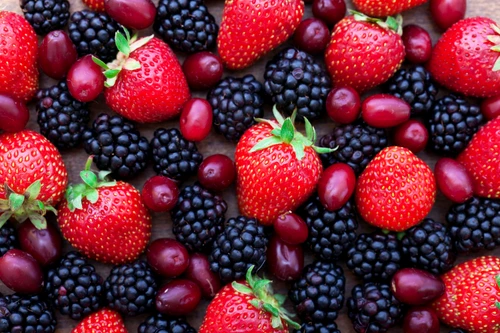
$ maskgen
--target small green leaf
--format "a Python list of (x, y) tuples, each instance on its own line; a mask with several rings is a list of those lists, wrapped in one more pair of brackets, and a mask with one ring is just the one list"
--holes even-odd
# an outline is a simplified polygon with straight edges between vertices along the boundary
[(55, 214), (56, 215), (58, 214), (57, 210), (53, 207), (49, 205), (48, 205), (44, 208), (46, 208), (46, 210), (51, 212)]
[(94, 204), (98, 201), (99, 197), (98, 192), (96, 189), (94, 189), (90, 191), (89, 192), (86, 196), (87, 199), (93, 204)]
[(256, 308), (259, 309), (261, 308), (261, 303), (260, 301), (256, 299), (253, 299), (248, 302)]
[(36, 199), (35, 204), (38, 208), (38, 210), (43, 211), (47, 210), (46, 209), (45, 205), (42, 201), (38, 200), (37, 201)]
[(497, 34), (500, 34), (500, 27), (496, 26), (498, 25), (492, 24), (491, 27)]
[(255, 292), (259, 292), (267, 290), (267, 288), (272, 282), (271, 280), (265, 279), (258, 279), (252, 287)]
[(496, 301), (495, 304), (495, 305), (499, 310), (500, 308), (500, 302)]
[(281, 129), (277, 128), (274, 128), (271, 132), (271, 134), (277, 137), (280, 137), (281, 135)]
[(98, 184), (98, 180), (96, 175), (94, 172), (86, 170), (84, 170), (80, 172), (80, 176), (84, 183), (88, 185), (88, 186), (92, 188), (96, 188)]
[(253, 288), (255, 281), (253, 274), (253, 271), (255, 266), (253, 265), (251, 265), (248, 269), (245, 276), (247, 283), (251, 286), (249, 287)]
[(284, 142), (279, 138), (274, 136), (263, 139), (256, 144), (250, 149), (250, 153), (252, 153), (272, 146), (274, 145), (281, 144)]
[(390, 29), (394, 31), (397, 31), (399, 26), (397, 21), (394, 17), (388, 16), (385, 22)]
[(33, 183), (26, 189), (26, 193), (28, 194), (29, 199), (36, 199), (40, 193), (41, 189), (41, 182), (42, 181), (38, 180)]
[(0, 212), (3, 212), (11, 209), (10, 208), (8, 201), (3, 199), (0, 199)]
[(496, 275), (498, 276), (495, 276), (495, 279), (498, 287), (499, 286), (500, 288), (500, 275)]
[(133, 52), (138, 49), (146, 45), (154, 36), (155, 35), (149, 35), (151, 36), (144, 37), (134, 42), (130, 45), (130, 52)]
[(406, 233), (404, 232), (398, 232), (397, 235), (398, 240), (402, 240), (404, 237)]
[(103, 170), (98, 172), (98, 179), (102, 181), (105, 181), (107, 177), (108, 176), (112, 173), (111, 171)]
[(252, 289), (240, 283), (234, 281), (232, 284), (233, 289), (241, 293), (249, 295), (253, 295), (253, 293)]
[(297, 114), (297, 109), (293, 109), (295, 110), (293, 111), (291, 117), (290, 115), (290, 119), (293, 125), (295, 123)]
[(123, 67), (124, 69), (129, 70), (131, 71), (136, 70), (141, 68), (141, 66), (140, 62), (134, 59), (130, 58), (128, 59), (127, 59)]
[(110, 78), (105, 81), (105, 87), (109, 88), (115, 85), (116, 81), (117, 81), (117, 77), (113, 77), (115, 78)]
[(117, 31), (115, 34), (115, 42), (118, 50), (126, 56), (129, 56), (130, 52), (130, 48), (129, 41), (121, 32)]
[(278, 309), (272, 305), (268, 303), (263, 303), (262, 308), (263, 306), (263, 309), (272, 314), (273, 317), (280, 317), (280, 313)]
[(291, 143), (294, 137), (295, 133), (295, 129), (292, 121), (291, 118), (287, 118), (284, 122), (281, 129), (281, 135), (280, 135), (282, 139), (285, 143)]
[(283, 124), (285, 120), (281, 114), (278, 110), (276, 105), (274, 105), (273, 108), (273, 115), (280, 125), (282, 125)]
[(287, 298), (286, 295), (279, 294), (275, 294), (274, 296), (280, 306), (284, 304)]
[(106, 70), (110, 69), (109, 68), (106, 63), (105, 63), (96, 57), (94, 56), (92, 56), (92, 59), (94, 63), (95, 63), (103, 69)]
[(500, 36), (498, 35), (488, 35), (487, 38), (489, 41), (495, 44), (500, 44)]
[(306, 134), (307, 139), (308, 139), (313, 142), (315, 141), (315, 132), (314, 128), (310, 122), (305, 116), (304, 118)]
[(29, 218), (31, 222), (38, 230), (42, 230), (47, 228), (47, 224), (45, 218), (41, 215), (37, 213), (33, 213), (29, 215)]
[(114, 186), (116, 185), (116, 181), (109, 181), (111, 182), (106, 182), (100, 183), (98, 187), (109, 187)]
[(493, 70), (494, 71), (499, 71), (500, 69), (500, 56), (499, 56), (494, 65)]
[(131, 39), (130, 33), (128, 29), (122, 25), (121, 26), (121, 27), (125, 34), (125, 36), (127, 40), (128, 41), (132, 40)]
[(337, 150), (338, 148), (339, 147), (333, 148), (335, 149), (324, 147), (313, 146), (313, 149), (319, 154), (325, 154), (333, 152)]
[(271, 324), (274, 329), (281, 329), (283, 325), (282, 326), (282, 322), (281, 317), (276, 316), (272, 316), (271, 320)]
[(82, 194), (78, 195), (72, 200), (72, 206), (74, 208), (70, 210), (73, 211), (76, 209), (81, 210), (82, 208)]
[(9, 199), (10, 207), (12, 211), (16, 211), (20, 208), (21, 208), (25, 200), (25, 197), (22, 195), (15, 193), (11, 193), (9, 197)]
[(0, 229), (4, 226), (7, 221), (11, 218), (12, 214), (12, 212), (5, 212), (1, 215), (0, 216)]
[(104, 72), (105, 77), (108, 79), (112, 79), (116, 77), (120, 72), (120, 70), (118, 69), (109, 69)]
[(299, 161), (303, 159), (305, 155), (305, 147), (303, 143), (303, 142), (295, 140), (291, 142), (293, 148), (297, 159)]

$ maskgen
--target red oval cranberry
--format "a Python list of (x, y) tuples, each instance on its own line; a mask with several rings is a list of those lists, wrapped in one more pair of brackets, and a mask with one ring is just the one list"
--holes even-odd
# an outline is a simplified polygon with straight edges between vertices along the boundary
[(159, 175), (152, 177), (146, 181), (142, 190), (141, 193), (142, 198), (146, 206), (151, 210), (155, 212), (163, 212), (170, 211), (175, 205), (179, 196), (179, 190), (176, 182), (164, 176)]
[(393, 137), (395, 145), (407, 148), (416, 154), (421, 151), (426, 147), (428, 140), (429, 136), (428, 131), (426, 127), (421, 121), (415, 119), (411, 119), (406, 122), (396, 127), (394, 133)]
[(11, 249), (0, 258), (0, 280), (10, 289), (17, 293), (28, 294), (36, 294), (41, 291), (43, 284), (43, 273), (37, 261), (32, 256), (25, 252), (17, 249)]
[(183, 64), (182, 68), (189, 86), (194, 90), (201, 90), (208, 89), (212, 87), (221, 80), (223, 73), (223, 64), (221, 59), (219, 56), (207, 51), (203, 51), (187, 56)]
[(458, 162), (450, 158), (442, 158), (437, 161), (434, 172), (438, 189), (450, 200), (457, 203), (462, 203), (472, 197), (473, 193), (473, 182), (471, 177), (465, 168)]
[(102, 72), (100, 67), (92, 61), (92, 55), (86, 55), (77, 61), (70, 69), (67, 76), (67, 82), (69, 91), (74, 98), (82, 102), (90, 102), (97, 98), (104, 88), (105, 77)]
[(302, 21), (297, 28), (294, 34), (293, 40), (295, 45), (301, 50), (307, 53), (315, 55), (315, 54), (319, 54), (325, 50), (328, 43), (330, 39), (330, 32), (328, 28), (325, 23), (320, 20), (316, 18), (309, 18)]
[(269, 271), (277, 278), (284, 281), (290, 281), (295, 280), (301, 276), (301, 273), (304, 267), (304, 255), (301, 245), (294, 245), (283, 242), (276, 234), (270, 241), (267, 252), (267, 259)]
[(188, 280), (178, 279), (167, 283), (159, 290), (156, 296), (156, 308), (158, 312), (171, 316), (183, 316), (188, 314), (196, 308), (201, 299), (201, 291), (197, 284)]
[(287, 213), (281, 215), (275, 220), (273, 225), (276, 233), (283, 241), (289, 244), (295, 244), (295, 245), (304, 243), (308, 237), (308, 227), (301, 217), (293, 213)]
[(321, 202), (329, 211), (336, 211), (346, 204), (352, 195), (356, 186), (356, 177), (352, 168), (348, 165), (344, 163), (335, 163), (324, 170), (318, 183), (317, 192)]
[(31, 223), (22, 223), (18, 230), (18, 236), (21, 249), (25, 251), (33, 257), (42, 266), (48, 266), (58, 261), (62, 254), (62, 239), (56, 227), (51, 224), (47, 224), (47, 228), (39, 230)]
[(333, 88), (328, 95), (326, 101), (326, 110), (329, 117), (334, 121), (340, 124), (348, 124), (354, 122), (359, 116), (361, 109), (361, 102), (360, 97), (357, 91), (350, 87)]
[(413, 305), (422, 305), (430, 302), (442, 295), (445, 289), (444, 284), (440, 278), (426, 271), (412, 268), (405, 268), (398, 271), (392, 278), (391, 288), (394, 295), (398, 300), (406, 304)]
[(160, 238), (152, 242), (149, 246), (146, 253), (148, 263), (156, 273), (166, 277), (175, 277), (181, 275), (187, 268), (189, 264), (189, 256), (188, 252), (184, 246), (176, 240), (167, 238)]
[(329, 26), (332, 27), (344, 17), (346, 13), (346, 5), (344, 0), (314, 0), (312, 6), (312, 11), (314, 16), (320, 19), (324, 22)]
[(107, 13), (115, 20), (119, 23), (129, 28), (137, 30), (145, 29), (152, 25), (154, 21), (156, 13), (156, 8), (154, 4), (151, 0), (106, 0), (104, 5)]
[(185, 272), (185, 277), (190, 280), (196, 283), (199, 287), (203, 296), (209, 298), (214, 297), (221, 287), (219, 275), (214, 273), (210, 268), (210, 264), (207, 256), (203, 254), (199, 253), (193, 253), (190, 258), (188, 267)]
[(78, 55), (76, 49), (76, 48), (66, 32), (60, 30), (56, 30), (48, 33), (44, 38), (39, 47), (39, 54), (38, 58), (40, 67), (45, 74), (54, 79), (62, 79), (77, 60)]
[(180, 130), (183, 136), (188, 140), (197, 142), (202, 140), (207, 137), (210, 132), (212, 125), (213, 114), (211, 105), (205, 99), (197, 98), (193, 98), (185, 103), (182, 110), (180, 118)]
[(0, 94), (0, 129), (6, 132), (16, 132), (20, 131), (24, 129), (29, 120), (29, 111), (25, 104), (21, 102), (6, 95)]
[(410, 117), (411, 106), (403, 100), (391, 95), (385, 94), (377, 94), (367, 98), (362, 104), (361, 113), (363, 118), (367, 124), (374, 127), (383, 128), (393, 127), (401, 124), (408, 120)]
[(434, 21), (442, 30), (446, 30), (450, 27), (455, 23), (461, 20), (465, 17), (466, 11), (466, 0), (430, 0), (430, 5), (431, 15)]
[(490, 120), (494, 119), (499, 116), (500, 116), (500, 96), (496, 96), (498, 97), (494, 97), (487, 99), (484, 100), (481, 105), (481, 110), (486, 119)]
[(214, 154), (204, 159), (198, 170), (198, 179), (202, 185), (208, 189), (216, 191), (222, 191), (231, 185), (235, 181), (236, 173), (234, 162), (227, 156), (222, 154)]
[(406, 56), (406, 60), (412, 63), (418, 64), (427, 62), (430, 58), (432, 53), (432, 41), (430, 36), (428, 32), (423, 28), (417, 25), (408, 25), (403, 28), (402, 40), (405, 47)]
[(403, 327), (405, 333), (440, 333), (440, 325), (438, 317), (434, 310), (430, 308), (426, 307), (416, 307), (409, 310), (405, 316), (404, 321)]

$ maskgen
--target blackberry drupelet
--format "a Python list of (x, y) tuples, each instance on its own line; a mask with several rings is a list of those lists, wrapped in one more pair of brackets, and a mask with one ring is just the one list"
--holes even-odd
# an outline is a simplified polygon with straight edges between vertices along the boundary
[(453, 329), (448, 333), (468, 333), (467, 331), (462, 329), (456, 328), (454, 329)]
[(331, 82), (329, 76), (319, 63), (310, 55), (304, 52), (291, 47), (276, 55), (272, 60), (267, 63), (264, 75), (265, 82), (264, 87), (266, 92), (272, 99), (279, 111), (291, 114), (296, 108), (298, 119), (308, 118), (310, 120), (319, 118), (324, 113), (326, 98), (331, 88)]
[(386, 132), (382, 129), (378, 129), (361, 122), (335, 127), (331, 134), (327, 134), (320, 138), (319, 143), (320, 147), (334, 148), (338, 147), (334, 152), (326, 154), (319, 154), (326, 168), (327, 167), (338, 162), (346, 163), (351, 166), (357, 175), (361, 173), (375, 155), (388, 145), (388, 140)]
[(465, 149), (467, 145), (471, 140), (473, 135), (477, 132), (484, 121), (479, 105), (470, 103), (462, 97), (451, 94), (437, 101), (429, 115), (428, 123), (429, 129), (429, 139), (430, 147), (435, 151), (441, 154), (455, 156)]
[(162, 314), (156, 314), (149, 317), (143, 322), (142, 322), (138, 328), (138, 333), (196, 333), (196, 330), (183, 318), (178, 318), (168, 317)]
[(399, 69), (387, 83), (386, 92), (406, 101), (411, 107), (411, 114), (414, 116), (426, 116), (427, 114), (433, 107), (438, 90), (429, 73), (423, 66), (419, 65), (406, 69)]
[(377, 232), (360, 234), (353, 247), (347, 253), (347, 267), (356, 275), (366, 281), (388, 281), (400, 268), (403, 260), (401, 243), (395, 234), (390, 233), (386, 234), (381, 231), (375, 231)]
[(143, 313), (153, 308), (157, 288), (157, 284), (152, 270), (145, 261), (139, 260), (133, 263), (118, 265), (113, 268), (104, 283), (105, 298), (109, 307), (119, 312), (125, 316), (135, 316)]
[(79, 56), (81, 57), (88, 54), (92, 54), (101, 60), (107, 63), (112, 61), (117, 57), (118, 50), (115, 44), (115, 34), (119, 29), (118, 23), (105, 13), (100, 13), (88, 10), (83, 10), (72, 13), (68, 30), (70, 38), (76, 46)]
[(196, 175), (199, 166), (203, 160), (203, 156), (198, 150), (195, 143), (184, 138), (178, 129), (173, 128), (169, 129), (160, 128), (155, 131), (151, 144), (152, 157), (154, 163), (153, 167), (156, 173), (176, 180), (182, 180), (191, 175)]
[(7, 252), (11, 249), (15, 248), (17, 246), (18, 242), (17, 233), (15, 229), (9, 224), (8, 223), (6, 224), (0, 228), (0, 257), (1, 257)]
[(304, 268), (301, 278), (294, 282), (289, 291), (289, 297), (299, 317), (306, 322), (329, 324), (338, 317), (338, 313), (342, 307), (344, 302), (345, 286), (346, 280), (342, 268), (334, 263), (317, 261)]
[(302, 324), (300, 329), (298, 330), (294, 330), (294, 333), (341, 333), (337, 326), (334, 322), (330, 322), (332, 323), (306, 323)]
[(160, 0), (157, 9), (155, 21), (153, 27), (154, 31), (158, 34), (174, 49), (188, 53), (192, 53), (210, 49), (215, 47), (218, 30), (218, 26), (213, 16), (209, 13), (208, 9), (203, 0)]
[(66, 81), (62, 81), (57, 84), (49, 88), (38, 90), (36, 97), (36, 101), (37, 121), (40, 127), (40, 133), (50, 140), (58, 149), (68, 149), (80, 145), (83, 139), (83, 133), (87, 128), (90, 113), (87, 103), (80, 102), (72, 97), (68, 89)]
[(86, 130), (83, 135), (84, 143), (84, 148), (87, 153), (94, 156), (94, 162), (100, 170), (109, 170), (115, 178), (126, 179), (134, 177), (146, 168), (149, 155), (149, 143), (147, 139), (141, 136), (133, 123), (118, 115), (112, 116), (102, 113), (94, 121), (91, 129)]
[(99, 309), (102, 304), (102, 279), (96, 271), (94, 266), (89, 263), (82, 255), (77, 252), (73, 251), (68, 253), (62, 258), (57, 266), (48, 270), (45, 281), (45, 290), (47, 297), (55, 308), (59, 310), (61, 314), (66, 315), (75, 320), (80, 320)]
[(461, 253), (475, 252), (481, 250), (491, 250), (500, 245), (500, 200), (473, 197), (464, 203), (451, 206), (447, 214), (446, 218), (454, 245), (457, 251)]
[(252, 75), (247, 75), (241, 78), (227, 77), (222, 80), (208, 93), (207, 98), (213, 109), (213, 125), (217, 132), (223, 134), (228, 141), (238, 141), (239, 139), (247, 129), (256, 123), (254, 119), (263, 117), (264, 111), (263, 105), (264, 101), (262, 84)]
[(173, 232), (177, 240), (183, 244), (190, 252), (199, 252), (209, 251), (215, 238), (221, 233), (227, 209), (227, 205), (223, 198), (210, 192), (197, 183), (191, 186), (187, 186), (180, 192), (178, 200), (175, 207), (171, 211), (171, 215), (173, 223)]
[(266, 255), (268, 240), (263, 227), (256, 219), (239, 216), (228, 220), (223, 231), (217, 237), (213, 244), (213, 248), (209, 258), (210, 266), (211, 270), (219, 275), (223, 283), (227, 283), (236, 280), (244, 279), (247, 271), (252, 266), (254, 266), (254, 273), (260, 270), (263, 266), (266, 260)]
[(434, 274), (439, 275), (447, 271), (452, 268), (456, 258), (456, 254), (454, 248), (450, 232), (444, 224), (435, 221), (427, 217), (419, 224), (407, 230), (401, 241), (404, 258), (414, 267), (426, 270)]
[(0, 297), (0, 332), (23, 333), (33, 332), (40, 333), (51, 333), (55, 332), (56, 326), (56, 317), (54, 311), (38, 296), (22, 295), (14, 294)]
[(50, 32), (50, 31), (64, 29), (70, 16), (70, 3), (66, 0), (20, 0), (20, 6), (23, 11), (25, 19), (28, 21), (38, 35), (44, 35)]
[(352, 289), (352, 296), (348, 298), (347, 303), (348, 311), (348, 315), (352, 322), (355, 331), (359, 333), (372, 332), (384, 333), (390, 328), (394, 327), (402, 317), (403, 313), (403, 304), (398, 301), (391, 292), (391, 288), (389, 284), (381, 284), (369, 282), (368, 283), (357, 285)]

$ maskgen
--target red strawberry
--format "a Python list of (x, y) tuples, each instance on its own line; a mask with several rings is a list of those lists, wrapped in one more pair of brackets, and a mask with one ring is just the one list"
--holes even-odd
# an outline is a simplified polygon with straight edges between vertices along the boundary
[(470, 96), (485, 98), (500, 95), (500, 29), (493, 20), (483, 17), (475, 17), (461, 20), (448, 29), (442, 36), (435, 46), (428, 67), (431, 74), (436, 81), (448, 89)]
[(381, 17), (392, 16), (400, 13), (404, 11), (423, 4), (427, 2), (427, 0), (353, 0), (353, 3), (358, 10), (363, 13), (370, 16)]
[(99, 11), (101, 12), (105, 11), (105, 0), (82, 0), (85, 5), (91, 9), (95, 11)]
[(27, 129), (20, 132), (0, 134), (0, 228), (11, 217), (22, 223), (28, 218), (39, 229), (45, 228), (45, 220), (43, 216), (47, 209), (54, 210), (50, 206), (56, 205), (63, 197), (68, 181), (68, 175), (62, 157), (54, 145), (40, 134)]
[(405, 56), (404, 46), (401, 37), (401, 23), (389, 16), (385, 22), (378, 19), (373, 19), (358, 13), (353, 16), (349, 16), (341, 20), (335, 27), (325, 54), (325, 61), (335, 86), (350, 86), (360, 93), (386, 82), (399, 68)]
[(127, 330), (121, 317), (120, 314), (115, 311), (108, 309), (101, 309), (101, 310), (88, 316), (79, 323), (72, 331), (72, 333), (127, 333)]
[(99, 172), (98, 176), (90, 170), (91, 158), (87, 162), (85, 170), (80, 173), (84, 183), (69, 186), (65, 198), (59, 206), (58, 222), (64, 238), (68, 240), (70, 244), (89, 258), (106, 263), (119, 264), (135, 260), (144, 250), (149, 240), (151, 233), (151, 217), (140, 196), (140, 192), (131, 185), (121, 181), (114, 182), (105, 179), (110, 172), (104, 171)]
[(355, 194), (355, 199), (358, 210), (362, 218), (369, 223), (380, 228), (395, 231), (403, 231), (419, 223), (430, 211), (434, 203), (436, 194), (436, 184), (434, 176), (428, 165), (416, 156), (408, 149), (396, 146), (392, 146), (384, 149), (376, 155), (359, 177)]
[(278, 1), (262, 0), (230, 0), (225, 3), (222, 20), (217, 40), (218, 51), (226, 67), (233, 70), (245, 68), (251, 65), (261, 57), (287, 40), (293, 33), (298, 26), (304, 13), (304, 4), (302, 0), (282, 0)]
[(479, 196), (500, 199), (500, 116), (488, 122), (476, 133), (467, 147), (458, 157), (457, 159), (467, 170), (473, 178), (474, 193)]
[(38, 87), (38, 74), (37, 59), (38, 41), (34, 30), (25, 18), (13, 12), (0, 11), (0, 43), (2, 52), (0, 52), (0, 92), (11, 96), (24, 102), (26, 102), (32, 99)]
[(491, 256), (485, 256), (473, 259), (458, 265), (448, 272), (440, 276), (445, 284), (445, 293), (432, 304), (440, 320), (447, 325), (476, 333), (496, 333), (500, 332), (500, 311), (498, 307), (500, 299), (500, 258)]

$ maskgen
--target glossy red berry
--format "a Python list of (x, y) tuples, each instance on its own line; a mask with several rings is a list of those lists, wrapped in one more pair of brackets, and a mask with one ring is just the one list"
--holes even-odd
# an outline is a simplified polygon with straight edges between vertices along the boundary
[(29, 120), (29, 111), (25, 104), (6, 95), (0, 94), (0, 130), (8, 132), (18, 132), (24, 129)]
[(22, 223), (18, 230), (18, 237), (21, 249), (29, 254), (42, 266), (48, 266), (58, 261), (62, 254), (62, 239), (58, 229), (51, 224), (47, 224), (47, 228), (39, 230), (31, 223)]
[(105, 10), (112, 18), (122, 25), (132, 29), (139, 30), (145, 29), (151, 26), (154, 21), (156, 13), (156, 8), (154, 4), (151, 0), (105, 0)]
[(361, 102), (360, 97), (357, 91), (350, 87), (333, 88), (328, 95), (326, 101), (326, 110), (329, 117), (334, 121), (340, 124), (349, 124), (355, 121), (359, 116), (361, 109)]
[(185, 272), (185, 277), (190, 280), (196, 283), (199, 287), (203, 296), (207, 298), (211, 298), (215, 296), (218, 291), (220, 290), (221, 286), (219, 275), (210, 270), (210, 264), (207, 256), (203, 254), (199, 253), (193, 253), (190, 257), (189, 263), (188, 267)]
[(320, 19), (330, 27), (332, 27), (344, 17), (346, 13), (346, 4), (344, 0), (313, 0), (312, 9), (313, 14), (315, 17)]
[(379, 128), (384, 128), (393, 127), (401, 124), (408, 120), (410, 117), (411, 106), (403, 100), (388, 94), (377, 94), (369, 97), (362, 102), (361, 113), (362, 117), (368, 125)]
[(152, 242), (149, 246), (146, 252), (148, 263), (156, 273), (163, 276), (172, 278), (181, 275), (187, 268), (189, 264), (189, 256), (188, 252), (184, 246), (176, 240), (168, 238), (160, 238)]
[(293, 245), (285, 243), (281, 238), (276, 235), (270, 241), (267, 252), (267, 259), (269, 271), (277, 278), (284, 281), (291, 281), (299, 278), (304, 267), (304, 257), (303, 250), (301, 245)]
[(438, 160), (435, 166), (434, 173), (438, 189), (450, 200), (457, 203), (463, 203), (472, 197), (473, 193), (473, 182), (472, 178), (464, 167), (458, 162), (453, 159), (444, 157)]
[(189, 86), (192, 90), (204, 90), (212, 87), (221, 80), (223, 73), (223, 64), (221, 58), (217, 55), (207, 51), (202, 51), (188, 56), (184, 61), (182, 68)]
[(92, 60), (92, 55), (86, 55), (77, 61), (70, 69), (67, 76), (67, 82), (69, 91), (74, 98), (82, 102), (89, 102), (95, 100), (104, 89), (105, 76), (103, 74), (100, 67)]
[(205, 188), (216, 191), (221, 191), (227, 188), (234, 182), (236, 175), (236, 171), (234, 163), (228, 156), (221, 154), (214, 154), (204, 159), (198, 170), (198, 180)]
[(428, 32), (423, 28), (417, 25), (408, 25), (403, 28), (402, 40), (405, 47), (406, 59), (410, 62), (415, 64), (419, 64), (427, 62), (430, 58), (432, 53), (432, 41), (430, 36)]
[(455, 23), (461, 20), (465, 17), (466, 12), (467, 0), (430, 0), (430, 5), (431, 15), (434, 21), (442, 30), (446, 30), (450, 27)]
[(397, 299), (406, 304), (413, 305), (421, 305), (429, 303), (444, 293), (445, 288), (444, 284), (440, 278), (426, 271), (413, 268), (405, 268), (398, 271), (392, 278), (391, 288), (394, 295)]
[(498, 97), (494, 97), (487, 99), (484, 100), (481, 105), (481, 110), (486, 119), (491, 120), (499, 116), (500, 116), (500, 96), (496, 96)]
[(404, 332), (427, 333), (440, 333), (440, 325), (438, 317), (434, 310), (428, 307), (416, 307), (410, 309), (405, 316), (404, 321), (403, 328)]
[(276, 233), (283, 241), (289, 244), (302, 244), (307, 240), (308, 236), (308, 227), (301, 217), (293, 213), (288, 213), (280, 215), (275, 221), (273, 225)]
[(327, 26), (324, 22), (319, 19), (315, 18), (309, 18), (302, 21), (297, 28), (294, 34), (293, 40), (295, 45), (301, 50), (305, 52), (313, 55), (322, 53), (326, 48), (327, 45), (330, 40), (330, 32)]
[(188, 314), (196, 308), (201, 299), (201, 291), (197, 284), (188, 280), (179, 279), (166, 283), (158, 292), (156, 298), (156, 308), (158, 312), (171, 316), (183, 316)]
[(428, 131), (425, 125), (419, 120), (411, 119), (396, 127), (394, 131), (393, 137), (395, 145), (407, 148), (411, 150), (415, 154), (421, 151), (426, 147), (429, 137)]
[(197, 98), (193, 98), (185, 103), (182, 110), (180, 118), (180, 131), (185, 138), (190, 141), (201, 141), (207, 137), (210, 132), (212, 125), (213, 113), (211, 105), (205, 99)]
[(336, 211), (346, 204), (354, 192), (356, 185), (356, 177), (354, 171), (348, 164), (342, 163), (335, 163), (324, 170), (318, 183), (317, 192), (321, 202), (329, 211)]
[(141, 193), (142, 198), (146, 206), (151, 210), (155, 212), (163, 212), (170, 211), (176, 204), (179, 194), (179, 190), (176, 182), (166, 177), (158, 175), (152, 177), (146, 181), (142, 190)]
[(17, 293), (28, 294), (36, 294), (41, 291), (43, 284), (43, 273), (37, 261), (32, 256), (25, 252), (17, 249), (11, 249), (0, 258), (0, 280), (10, 289)]
[(66, 32), (60, 30), (56, 30), (48, 33), (44, 38), (39, 47), (39, 56), (38, 54), (39, 65), (43, 72), (48, 76), (55, 79), (62, 79), (67, 73), (71, 67), (77, 60), (78, 55), (76, 49), (76, 48)]

